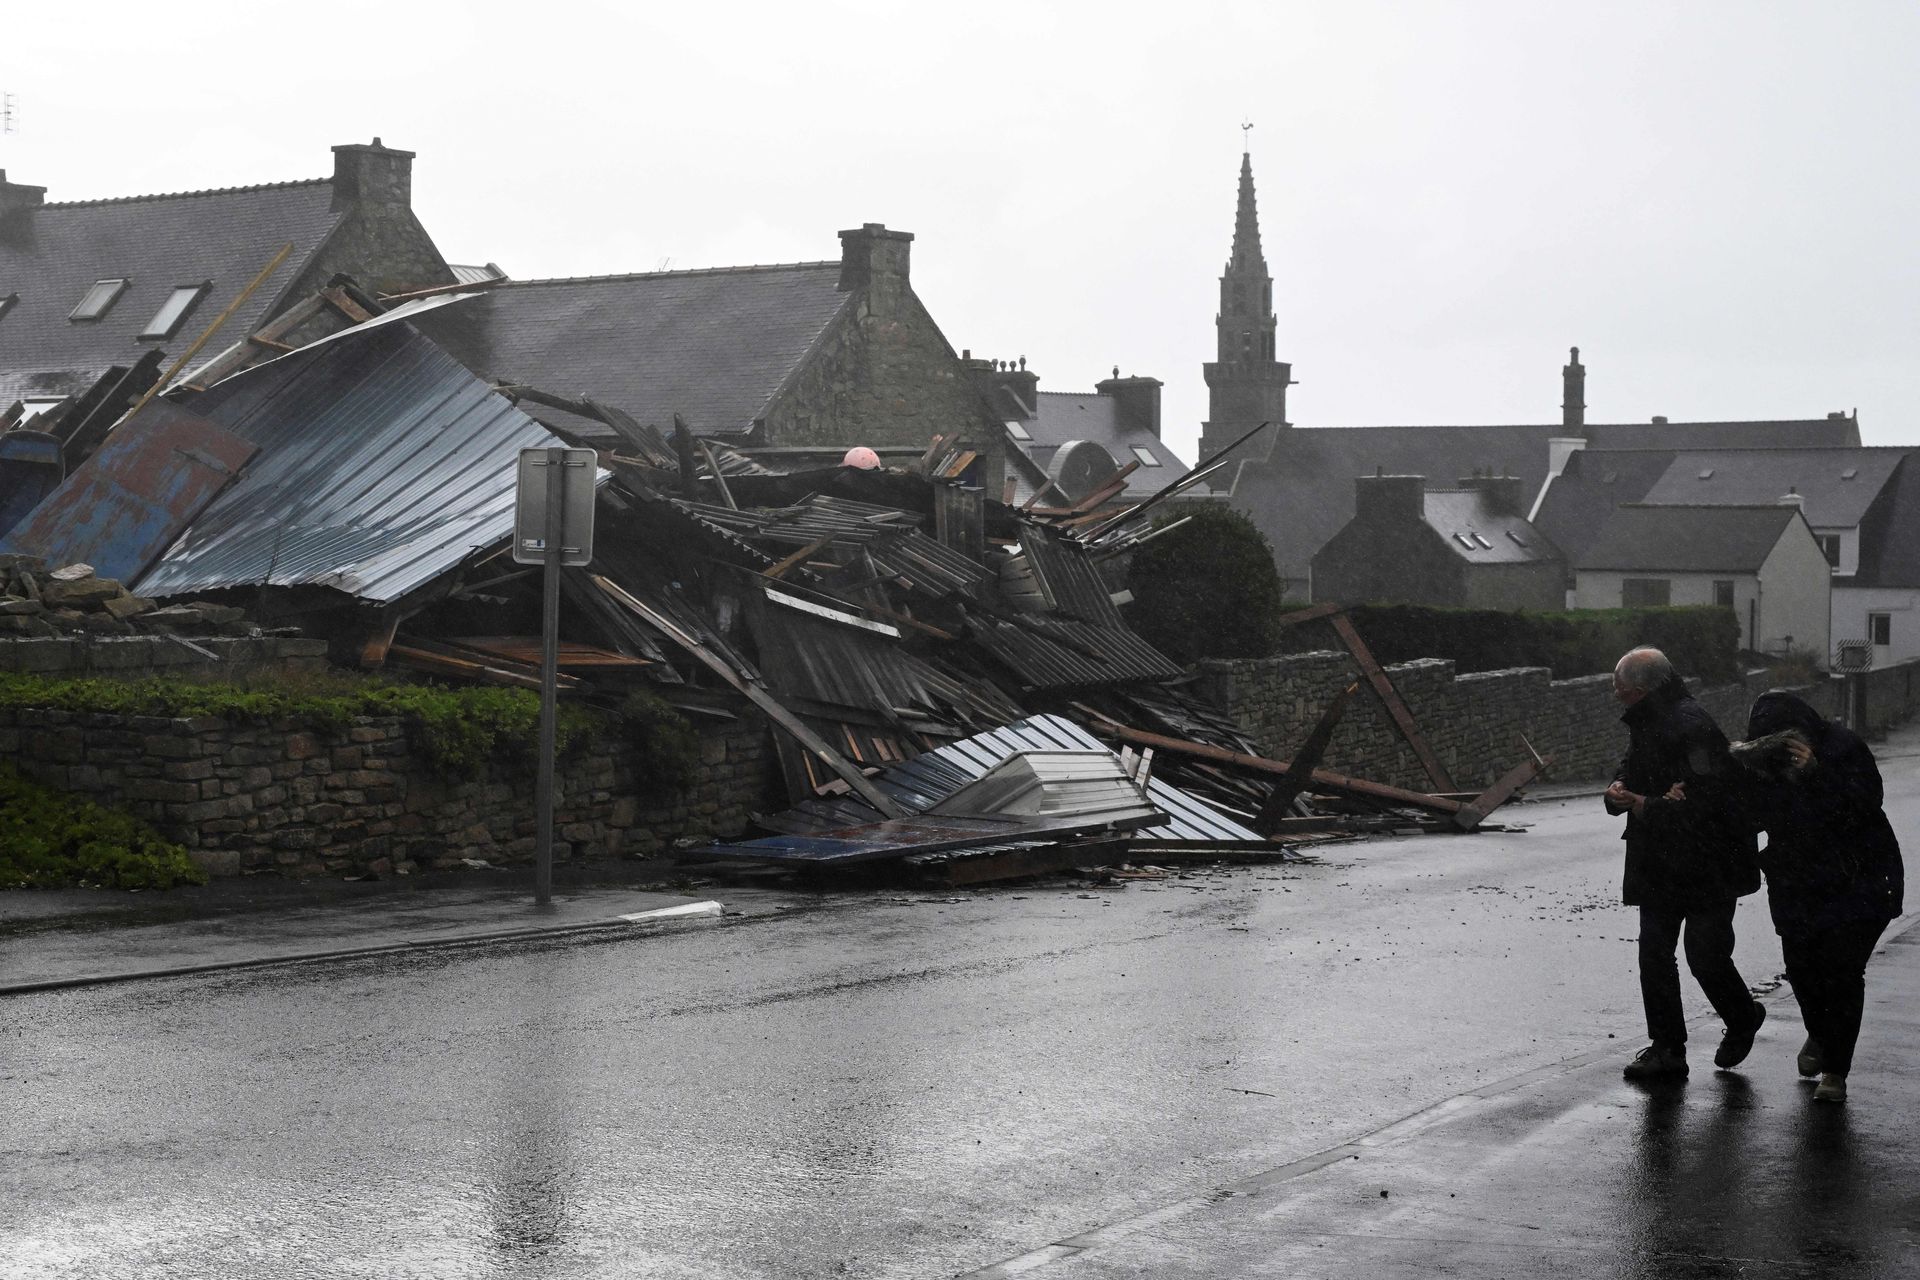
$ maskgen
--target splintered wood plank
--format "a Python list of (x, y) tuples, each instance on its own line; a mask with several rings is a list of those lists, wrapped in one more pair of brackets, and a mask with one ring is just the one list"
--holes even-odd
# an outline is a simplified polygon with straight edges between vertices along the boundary
[(1452, 815), (1452, 822), (1463, 831), (1473, 831), (1495, 810), (1505, 803), (1519, 789), (1543, 771), (1552, 758), (1542, 758), (1534, 754), (1529, 743), (1530, 758), (1512, 769), (1481, 795)]
[(1330, 614), (1332, 625), (1378, 696), (1401, 735), (1413, 750), (1437, 791), (1453, 791), (1458, 788), (1421, 734), (1414, 719), (1387, 675), (1375, 659), (1344, 611)]

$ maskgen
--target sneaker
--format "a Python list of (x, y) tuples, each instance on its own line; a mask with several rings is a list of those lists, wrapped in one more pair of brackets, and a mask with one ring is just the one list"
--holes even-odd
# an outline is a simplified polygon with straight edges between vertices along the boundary
[(1847, 1096), (1846, 1076), (1829, 1072), (1822, 1075), (1821, 1081), (1813, 1092), (1813, 1099), (1817, 1101), (1836, 1103), (1845, 1103)]
[(1821, 1075), (1823, 1068), (1823, 1057), (1820, 1045), (1809, 1035), (1799, 1051), (1797, 1058), (1797, 1068), (1800, 1075), (1809, 1078)]
[(1623, 1077), (1633, 1080), (1643, 1080), (1663, 1078), (1684, 1078), (1689, 1074), (1684, 1048), (1667, 1046), (1656, 1042), (1643, 1049), (1623, 1068)]
[(1736, 1066), (1746, 1058), (1751, 1050), (1755, 1035), (1766, 1018), (1766, 1007), (1758, 1001), (1752, 1002), (1753, 1018), (1750, 1024), (1740, 1029), (1728, 1028), (1714, 1057), (1716, 1068), (1729, 1069)]

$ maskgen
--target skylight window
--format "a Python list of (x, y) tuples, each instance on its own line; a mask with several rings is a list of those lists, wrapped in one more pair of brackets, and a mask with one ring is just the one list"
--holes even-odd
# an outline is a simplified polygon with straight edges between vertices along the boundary
[(1453, 535), (1455, 541), (1469, 551), (1478, 549), (1472, 538), (1468, 535), (1463, 533), (1457, 533)]
[(1698, 479), (1704, 481), (1711, 479), (1714, 474), (1714, 468), (1707, 468), (1701, 470), (1698, 474)]
[(5, 295), (0, 295), (0, 318), (4, 318), (18, 302), (18, 293), (10, 293)]
[(1147, 447), (1139, 445), (1131, 446), (1133, 453), (1143, 466), (1156, 467), (1163, 465), (1160, 459)]
[(197, 304), (211, 289), (211, 282), (203, 282), (199, 284), (176, 286), (158, 311), (138, 336), (143, 339), (166, 339), (172, 337)]
[(1005, 424), (1008, 434), (1015, 440), (1025, 442), (1031, 442), (1033, 438), (1019, 420), (1006, 420)]
[[(1849, 468), (1842, 472), (1841, 479), (1844, 481), (1851, 481), (1857, 478), (1858, 472), (1857, 468)], [(0, 305), (0, 315), (4, 315), (4, 305)]]
[(1518, 546), (1525, 547), (1529, 545), (1526, 540), (1518, 533), (1510, 529), (1506, 531), (1506, 536)]
[(129, 285), (128, 278), (109, 278), (96, 281), (90, 288), (69, 316), (70, 321), (97, 321), (103, 317)]
[(1493, 544), (1478, 532), (1474, 532), (1471, 536), (1481, 549), (1492, 550)]

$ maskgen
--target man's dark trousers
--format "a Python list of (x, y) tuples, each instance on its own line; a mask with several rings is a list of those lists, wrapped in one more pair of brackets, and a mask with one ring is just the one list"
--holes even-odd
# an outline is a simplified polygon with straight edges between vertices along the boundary
[(1690, 907), (1641, 905), (1638, 947), (1640, 980), (1650, 1040), (1677, 1048), (1687, 1041), (1676, 955), (1683, 933), (1688, 967), (1724, 1023), (1731, 1028), (1744, 1028), (1753, 1021), (1753, 1000), (1732, 959), (1735, 942), (1733, 923), (1736, 900)]

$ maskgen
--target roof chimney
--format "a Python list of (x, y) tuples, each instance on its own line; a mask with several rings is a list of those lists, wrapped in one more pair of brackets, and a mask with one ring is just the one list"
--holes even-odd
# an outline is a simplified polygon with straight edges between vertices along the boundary
[(912, 233), (889, 230), (881, 223), (865, 223), (861, 228), (839, 231), (843, 252), (839, 290), (844, 292), (865, 291), (868, 297), (868, 313), (877, 317), (892, 316), (908, 286)]
[(1524, 516), (1524, 482), (1521, 478), (1503, 475), (1496, 477), (1489, 467), (1484, 474), (1477, 472), (1474, 476), (1460, 478), (1457, 483), (1458, 489), (1478, 491), (1484, 495), (1487, 509), (1497, 514), (1513, 516)]
[(1422, 520), (1424, 516), (1424, 476), (1382, 475), (1378, 467), (1374, 476), (1357, 478), (1355, 494), (1355, 518), (1370, 523), (1402, 523)]
[(384, 147), (380, 137), (375, 137), (370, 145), (348, 144), (334, 146), (335, 168), (332, 180), (335, 205), (358, 202), (409, 207), (411, 198), (411, 166), (416, 153)]
[(45, 187), (13, 183), (8, 180), (4, 169), (0, 169), (0, 217), (19, 210), (39, 206), (44, 203)]
[(1122, 424), (1132, 429), (1149, 431), (1156, 439), (1161, 435), (1161, 381), (1150, 377), (1120, 377), (1116, 375), (1095, 385), (1096, 393), (1113, 398), (1116, 414)]
[(1570, 361), (1563, 369), (1563, 427), (1568, 435), (1584, 435), (1584, 390), (1585, 370), (1579, 359), (1578, 346), (1570, 348)]

